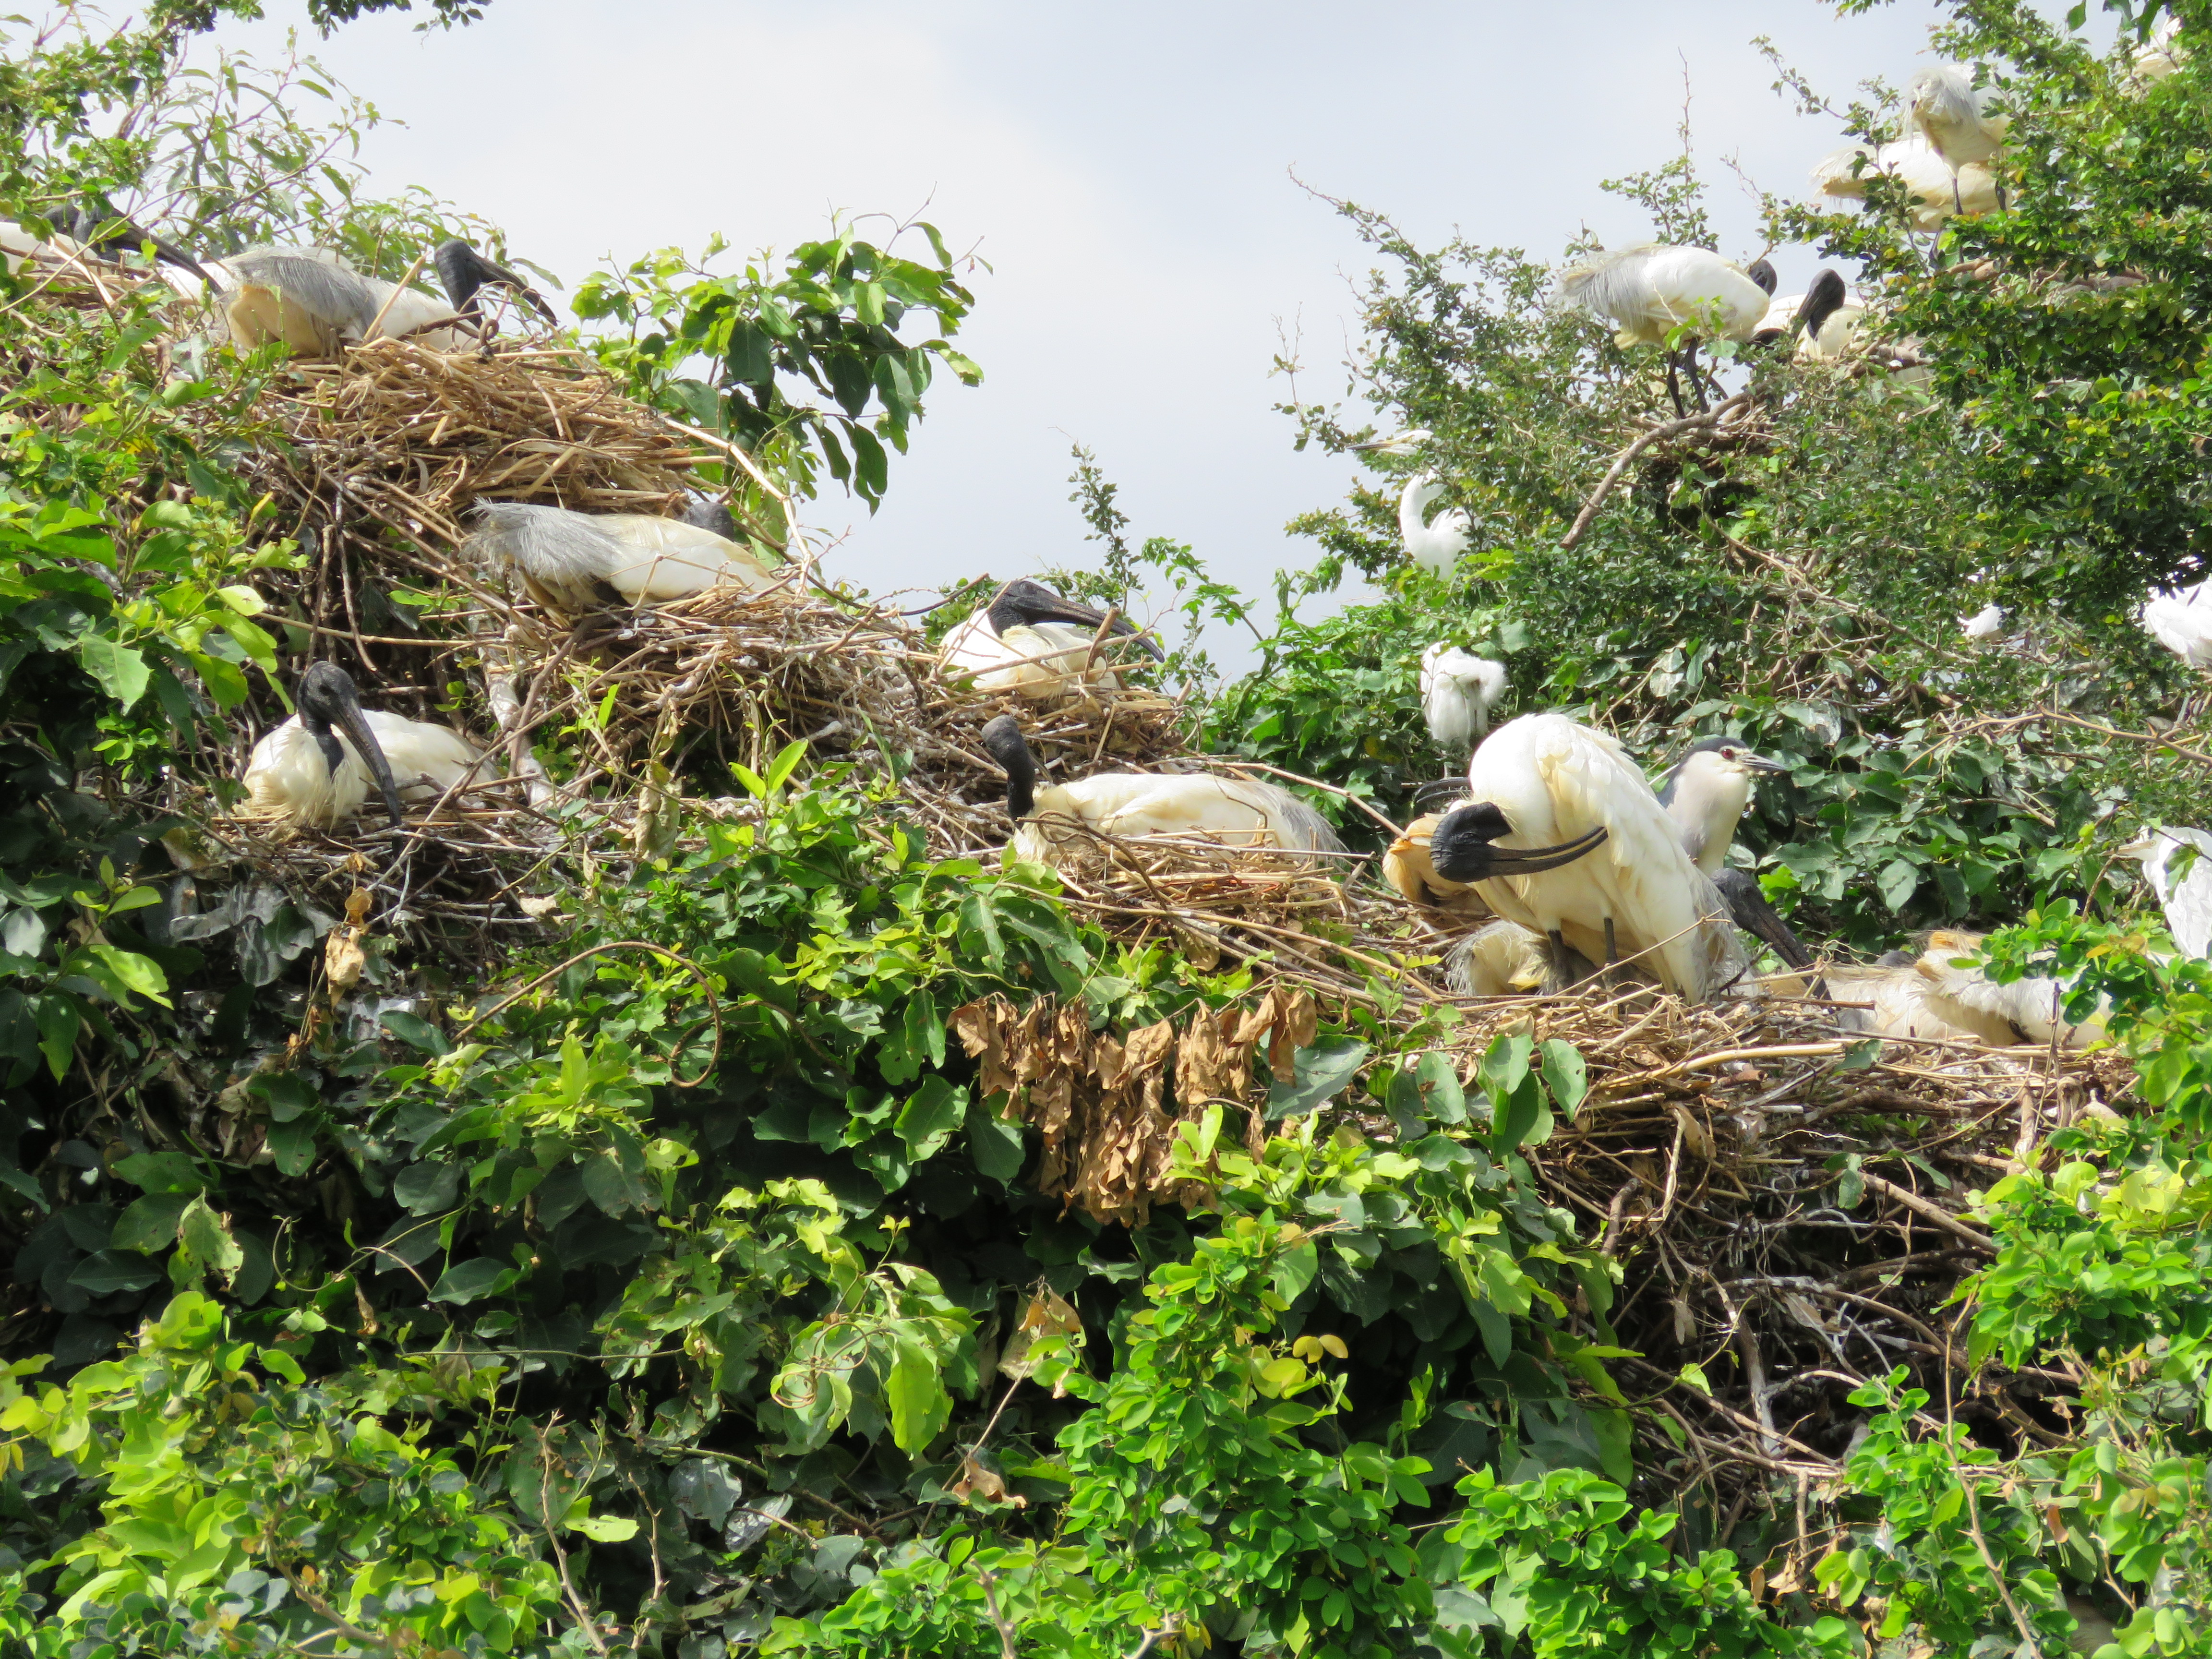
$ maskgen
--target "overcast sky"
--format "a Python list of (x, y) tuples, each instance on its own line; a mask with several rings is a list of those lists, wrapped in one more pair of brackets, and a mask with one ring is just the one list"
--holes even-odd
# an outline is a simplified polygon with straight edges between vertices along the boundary
[[(490, 0), (484, 21), (451, 33), (416, 34), (404, 15), (370, 18), (307, 47), (391, 118), (364, 151), (379, 186), (416, 183), (505, 226), (512, 251), (574, 282), (599, 261), (723, 234), (738, 249), (788, 246), (821, 233), (831, 211), (912, 213), (924, 203), (954, 247), (978, 244), (977, 307), (959, 343), (985, 369), (980, 390), (941, 379), (878, 514), (836, 492), (815, 504), (813, 521), (844, 539), (825, 568), (879, 592), (1084, 559), (1083, 527), (1067, 501), (1070, 442), (1095, 448), (1139, 534), (1187, 539), (1222, 574), (1255, 592), (1312, 551), (1281, 528), (1295, 513), (1341, 498), (1354, 471), (1346, 459), (1296, 453), (1270, 366), (1284, 329), (1302, 336), (1306, 396), (1337, 396), (1363, 252), (1336, 216), (1291, 180), (1383, 210), (1425, 244), (1454, 231), (1550, 259), (1583, 224), (1613, 245), (1649, 237), (1641, 211), (1596, 189), (1597, 179), (1660, 164), (1674, 153), (1686, 64), (1696, 143), (1714, 186), (1724, 253), (1757, 252), (1753, 205), (1720, 160), (1731, 155), (1763, 188), (1800, 193), (1812, 161), (1842, 140), (1829, 120), (1797, 117), (1750, 40), (1764, 33), (1838, 104), (1869, 75), (1901, 83), (1923, 51), (1933, 6), (1909, 0), (1846, 21), (1814, 2), (1517, 4), (1122, 3), (1081, 7), (942, 0), (927, 8), (828, 0), (799, 8), (733, 0)], [(273, 55), (297, 9), (275, 0), (270, 22), (223, 29), (222, 43)], [(1777, 253), (1786, 292), (1814, 269), (1808, 249)]]

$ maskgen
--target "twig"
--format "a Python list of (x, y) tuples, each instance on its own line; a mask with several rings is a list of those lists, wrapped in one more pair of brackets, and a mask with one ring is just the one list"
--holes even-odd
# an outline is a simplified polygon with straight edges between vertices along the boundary
[(1655, 443), (1719, 422), (1729, 412), (1747, 403), (1751, 395), (1748, 391), (1739, 392), (1709, 411), (1662, 424), (1638, 437), (1621, 451), (1559, 544), (1561, 551), (1571, 550), (1577, 544), (1616, 483), (1639, 454)]

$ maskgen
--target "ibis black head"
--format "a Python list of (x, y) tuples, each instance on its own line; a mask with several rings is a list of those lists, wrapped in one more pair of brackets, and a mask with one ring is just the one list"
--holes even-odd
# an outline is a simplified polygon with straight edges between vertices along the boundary
[(734, 541), (742, 540), (741, 532), (728, 506), (721, 501), (709, 497), (694, 496), (689, 500), (682, 516), (684, 522)]
[(1771, 299), (1776, 292), (1778, 283), (1778, 272), (1769, 261), (1762, 258), (1754, 261), (1746, 270), (1745, 275)]
[(404, 815), (389, 763), (360, 703), (356, 686), (348, 673), (334, 663), (322, 661), (311, 665), (302, 675), (295, 693), (301, 725), (316, 742), (333, 778), (344, 762), (344, 752), (332, 730), (334, 725), (343, 728), (377, 784), (392, 823), (401, 823)]
[(470, 243), (459, 239), (451, 239), (440, 245), (432, 257), (449, 301), (459, 315), (479, 316), (476, 295), (487, 284), (504, 285), (550, 324), (557, 325), (558, 317), (541, 295), (514, 273), (484, 258)]
[(190, 271), (205, 283), (213, 282), (208, 272), (189, 254), (114, 211), (95, 196), (83, 196), (72, 204), (67, 221), (71, 237), (109, 259), (150, 247), (156, 259)]
[[(1096, 629), (1106, 621), (1105, 612), (1066, 599), (1029, 579), (1018, 579), (1007, 584), (986, 611), (992, 629), (1001, 635), (1009, 628), (1052, 622)], [(1165, 654), (1151, 637), (1141, 635), (1127, 616), (1117, 616), (1109, 632), (1116, 636), (1133, 636), (1155, 659), (1164, 659)]]
[(1492, 844), (1497, 838), (1514, 832), (1503, 811), (1492, 803), (1478, 801), (1454, 808), (1439, 820), (1430, 837), (1431, 864), (1446, 879), (1463, 884), (1530, 875), (1565, 866), (1585, 855), (1606, 841), (1608, 831), (1601, 825), (1568, 842), (1534, 848), (1500, 848)]
[(1841, 275), (1832, 269), (1824, 268), (1816, 276), (1806, 294), (1791, 324), (1791, 332), (1802, 332), (1808, 339), (1816, 338), (1826, 321), (1846, 302), (1848, 290)]
[(1006, 809), (1010, 818), (1018, 821), (1029, 816), (1034, 808), (1034, 790), (1036, 770), (1035, 760), (1014, 716), (1003, 714), (986, 724), (980, 736), (982, 747), (1007, 774)]

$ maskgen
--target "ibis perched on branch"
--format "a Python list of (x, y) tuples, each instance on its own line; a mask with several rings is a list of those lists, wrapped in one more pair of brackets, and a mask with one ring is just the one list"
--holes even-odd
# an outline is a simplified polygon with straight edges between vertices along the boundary
[(945, 639), (939, 660), (948, 672), (973, 676), (975, 685), (986, 691), (1010, 691), (1027, 700), (1048, 700), (1078, 690), (1118, 690), (1119, 678), (1091, 659), (1104, 655), (1103, 641), (1130, 639), (1157, 660), (1163, 657), (1158, 645), (1124, 617), (1116, 616), (1109, 629), (1107, 613), (1067, 599), (1032, 580), (1018, 579), (1006, 584), (987, 607), (961, 623)]
[(1668, 387), (1679, 413), (1683, 408), (1677, 371), (1686, 371), (1700, 410), (1706, 406), (1695, 356), (1700, 337), (1721, 337), (1744, 343), (1754, 338), (1778, 284), (1775, 270), (1762, 258), (1746, 270), (1702, 247), (1651, 243), (1596, 256), (1562, 272), (1558, 284), (1564, 298), (1614, 324), (1620, 345), (1665, 345), (1674, 330), (1688, 325), (1694, 330), (1680, 353), (1667, 357)]
[[(2001, 109), (2001, 96), (1994, 88), (1974, 88), (1970, 73), (1960, 64), (1935, 64), (1920, 69), (1906, 82), (1904, 94), (1909, 120), (1952, 172), (1954, 206), (1960, 214), (1966, 212), (1961, 172), (1970, 165), (1994, 172), (2008, 124)], [(1997, 206), (2005, 205), (2002, 185), (1995, 185)]]
[(1973, 217), (1996, 210), (2000, 204), (1996, 178), (1985, 163), (1968, 162), (1955, 169), (1917, 130), (1905, 139), (1878, 145), (1855, 143), (1832, 151), (1816, 162), (1810, 175), (1815, 192), (1828, 202), (1867, 200), (1867, 179), (1879, 175), (1898, 179), (1911, 199), (1910, 228), (1923, 234), (1936, 231), (1954, 214)]
[(319, 662), (307, 668), (295, 690), (296, 713), (264, 735), (252, 750), (242, 779), (247, 788), (246, 816), (276, 819), (291, 827), (329, 828), (356, 816), (368, 799), (372, 783), (394, 824), (404, 818), (404, 798), (434, 799), (469, 778), (480, 763), (479, 750), (450, 728), (362, 707), (353, 679), (334, 663)]
[[(1475, 752), (1468, 774), (1471, 802), (1446, 812), (1431, 838), (1431, 860), (1446, 879), (1474, 882), (1492, 910), (1547, 937), (1557, 983), (1568, 983), (1570, 947), (1591, 962), (1611, 963), (1632, 957), (1668, 989), (1690, 1000), (1704, 1000), (1741, 976), (1747, 964), (1726, 905), (1714, 884), (1683, 850), (1679, 829), (1617, 740), (1556, 714), (1517, 718), (1492, 734)], [(1516, 869), (1511, 860), (1531, 860), (1533, 868)]]
[(1288, 791), (1266, 783), (1204, 774), (1102, 773), (1063, 785), (1039, 785), (1036, 761), (1013, 715), (1001, 714), (985, 725), (981, 736), (981, 744), (1006, 774), (1006, 811), (1015, 825), (1012, 848), (1020, 858), (1050, 864), (1081, 843), (1084, 830), (1123, 838), (1182, 838), (1232, 847), (1276, 848), (1289, 852), (1340, 854), (1345, 849), (1327, 819)]
[(758, 591), (776, 579), (747, 548), (684, 520), (643, 514), (587, 514), (553, 506), (485, 501), (476, 507), (477, 525), (465, 549), (489, 567), (512, 571), (540, 604), (572, 615), (583, 615), (618, 605), (663, 602), (688, 598), (720, 586)]

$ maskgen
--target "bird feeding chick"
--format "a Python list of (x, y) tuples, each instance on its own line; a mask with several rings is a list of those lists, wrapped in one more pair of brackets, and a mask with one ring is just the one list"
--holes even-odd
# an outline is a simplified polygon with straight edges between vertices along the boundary
[(1164, 659), (1159, 645), (1124, 617), (1115, 616), (1109, 629), (1107, 613), (1067, 599), (1031, 580), (1018, 579), (1005, 585), (988, 606), (959, 623), (946, 637), (939, 654), (940, 667), (949, 674), (970, 676), (978, 690), (1010, 693), (1029, 701), (1053, 701), (1074, 694), (1119, 690), (1121, 681), (1099, 659), (1111, 659), (1102, 640), (1130, 640), (1157, 661)]
[[(1636, 962), (1665, 988), (1688, 1000), (1705, 1000), (1741, 976), (1747, 965), (1725, 901), (1681, 846), (1680, 831), (1642, 773), (1616, 740), (1557, 714), (1523, 715), (1496, 731), (1475, 752), (1468, 772), (1470, 803), (1444, 814), (1430, 839), (1430, 856), (1437, 873), (1449, 880), (1472, 882), (1496, 915), (1542, 934), (1550, 945), (1554, 990), (1570, 982), (1569, 948), (1592, 963)], [(1500, 857), (1540, 860), (1539, 868), (1499, 867)]]
[(242, 776), (248, 797), (240, 816), (277, 820), (288, 828), (330, 829), (359, 813), (373, 785), (392, 823), (403, 821), (404, 799), (434, 799), (469, 779), (480, 765), (480, 751), (450, 728), (362, 707), (352, 678), (333, 663), (318, 662), (306, 669), (295, 690), (296, 713), (264, 735), (254, 745)]
[(1290, 792), (1269, 784), (1203, 774), (1104, 773), (1060, 785), (1039, 785), (1036, 763), (1013, 715), (1001, 714), (985, 725), (981, 744), (1006, 774), (1006, 812), (1016, 826), (1011, 846), (1018, 858), (1050, 865), (1079, 850), (1089, 833), (1125, 838), (1169, 839), (1229, 848), (1273, 848), (1292, 853), (1341, 854), (1345, 848), (1327, 820)]
[(759, 592), (776, 579), (747, 548), (684, 520), (641, 514), (587, 514), (557, 507), (509, 501), (483, 501), (474, 510), (477, 526), (465, 546), (470, 555), (493, 569), (512, 572), (540, 605), (576, 617), (624, 604), (639, 605), (686, 599), (720, 586)]

